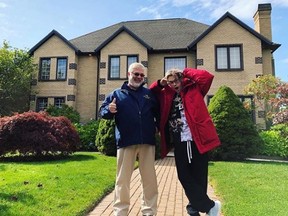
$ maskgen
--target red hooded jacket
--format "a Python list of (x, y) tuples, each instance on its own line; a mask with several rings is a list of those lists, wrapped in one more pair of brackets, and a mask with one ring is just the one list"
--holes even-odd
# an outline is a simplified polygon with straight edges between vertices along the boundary
[[(200, 70), (191, 68), (187, 68), (183, 70), (182, 83), (182, 89), (180, 95), (181, 95), (187, 121), (192, 134), (193, 139), (198, 149), (201, 154), (209, 151), (219, 146), (220, 145), (220, 141), (217, 134), (216, 129), (213, 123), (204, 100), (204, 97), (208, 92), (213, 80), (214, 76), (205, 70)], [(150, 88), (154, 93), (157, 97), (160, 103), (161, 116), (160, 121), (161, 149), (161, 158), (165, 157), (171, 149), (170, 150), (169, 144), (166, 143), (168, 133), (165, 133), (166, 124), (167, 124), (171, 106), (175, 93), (175, 91), (171, 88), (168, 85), (164, 87), (160, 85), (160, 80), (159, 80), (151, 84)]]

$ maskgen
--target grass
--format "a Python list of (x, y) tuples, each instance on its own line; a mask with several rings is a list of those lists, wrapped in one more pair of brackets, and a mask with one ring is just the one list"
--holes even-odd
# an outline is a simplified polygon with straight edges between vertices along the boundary
[[(0, 215), (11, 216), (19, 215), (32, 216), (65, 215), (70, 216), (82, 216), (87, 214), (108, 191), (112, 190), (114, 186), (116, 167), (116, 157), (109, 157), (96, 153), (80, 152), (66, 159), (44, 162), (0, 162)], [(222, 211), (225, 216), (239, 216), (286, 215), (288, 206), (288, 163), (266, 162), (211, 162), (209, 165), (209, 175), (210, 181), (216, 193), (223, 202), (223, 206)]]
[(225, 216), (256, 216), (269, 215), (273, 216), (280, 215), (287, 215), (288, 207), (288, 163), (270, 162), (215, 162), (210, 164), (209, 171), (210, 180), (215, 190), (215, 193), (220, 196), (224, 204), (222, 212), (223, 212)]
[(98, 153), (89, 153), (79, 152), (68, 158), (56, 161), (42, 162), (0, 162), (0, 215), (10, 216), (21, 215), (29, 216), (74, 215), (86, 215), (107, 192), (113, 189), (114, 185), (116, 169), (116, 158), (104, 156)]

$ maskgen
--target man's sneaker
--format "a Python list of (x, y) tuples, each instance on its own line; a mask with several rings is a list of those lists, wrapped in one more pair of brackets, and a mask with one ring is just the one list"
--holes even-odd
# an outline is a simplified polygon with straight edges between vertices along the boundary
[(220, 216), (221, 204), (221, 202), (217, 200), (218, 201), (213, 202), (215, 203), (214, 207), (210, 209), (210, 210), (207, 214), (207, 216)]

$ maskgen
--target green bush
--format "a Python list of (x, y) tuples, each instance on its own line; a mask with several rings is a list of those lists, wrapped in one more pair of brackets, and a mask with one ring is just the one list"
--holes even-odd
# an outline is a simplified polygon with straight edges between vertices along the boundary
[(98, 130), (95, 143), (99, 152), (109, 156), (116, 156), (117, 152), (115, 136), (115, 122), (116, 121), (112, 120), (101, 119), (99, 123)]
[(80, 116), (79, 112), (73, 109), (74, 108), (65, 104), (62, 104), (60, 108), (58, 107), (52, 106), (54, 105), (49, 105), (46, 111), (48, 113), (52, 116), (64, 116), (68, 118), (72, 123), (79, 123), (80, 121)]
[(66, 117), (52, 117), (44, 112), (39, 113), (35, 112), (26, 112), (21, 114), (17, 114), (13, 116), (0, 118), (0, 156), (4, 156), (9, 153), (13, 155), (28, 156), (35, 156), (39, 157), (47, 155), (68, 155), (76, 151), (80, 142), (78, 134), (75, 128)]
[(272, 126), (270, 130), (260, 132), (260, 135), (264, 142), (262, 150), (259, 153), (260, 155), (276, 157), (282, 157), (287, 158), (288, 156), (288, 124), (277, 124), (279, 125)]
[(80, 149), (78, 150), (83, 151), (98, 151), (98, 150), (95, 144), (95, 140), (98, 129), (99, 124), (99, 120), (92, 120), (84, 124), (76, 123), (74, 124), (80, 137), (80, 144), (81, 142)]
[(288, 123), (284, 123), (280, 124), (274, 125), (270, 128), (275, 131), (279, 131), (279, 132), (281, 136), (281, 137), (286, 138), (288, 138)]
[(217, 130), (221, 143), (220, 147), (214, 150), (209, 154), (211, 159), (218, 160), (242, 160), (252, 155), (256, 154), (259, 148), (263, 142), (259, 135), (257, 130), (248, 112), (238, 98), (230, 88), (226, 86), (221, 86), (211, 100), (208, 109), (210, 113)]

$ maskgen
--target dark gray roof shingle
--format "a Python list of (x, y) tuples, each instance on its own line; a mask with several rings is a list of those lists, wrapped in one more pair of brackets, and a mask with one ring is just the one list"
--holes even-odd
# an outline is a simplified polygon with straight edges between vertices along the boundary
[(105, 42), (110, 37), (121, 28), (126, 29), (133, 33), (137, 38), (149, 46), (154, 50), (168, 50), (187, 49), (188, 46), (209, 27), (208, 25), (193, 21), (188, 19), (182, 18), (175, 18), (173, 19), (143, 20), (144, 21), (133, 21), (121, 22), (111, 26), (90, 33), (70, 40), (70, 42), (82, 52), (93, 52)]

